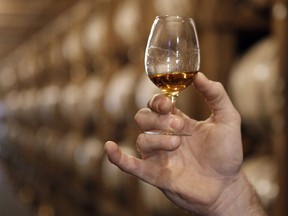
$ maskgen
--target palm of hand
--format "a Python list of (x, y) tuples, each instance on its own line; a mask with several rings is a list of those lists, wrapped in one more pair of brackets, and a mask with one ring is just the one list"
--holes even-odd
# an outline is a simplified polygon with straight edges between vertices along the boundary
[(225, 125), (215, 123), (211, 117), (205, 121), (194, 123), (188, 131), (192, 131), (192, 136), (182, 137), (181, 143), (179, 147), (173, 151), (158, 151), (152, 152), (143, 159), (142, 158), (143, 166), (141, 171), (141, 176), (145, 176), (143, 180), (158, 187), (172, 200), (185, 208), (191, 203), (201, 205), (205, 205), (210, 204), (216, 200), (223, 189), (225, 183), (229, 183), (230, 177), (235, 175), (239, 170), (242, 160), (242, 148), (241, 143), (235, 143), (235, 140), (242, 140), (235, 137), (240, 135), (240, 130), (234, 128), (237, 124)]

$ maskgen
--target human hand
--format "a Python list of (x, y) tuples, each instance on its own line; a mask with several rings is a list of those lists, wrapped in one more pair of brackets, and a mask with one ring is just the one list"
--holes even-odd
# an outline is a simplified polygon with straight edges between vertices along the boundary
[[(198, 73), (194, 82), (194, 87), (206, 101), (212, 112), (211, 116), (204, 121), (199, 121), (190, 118), (177, 109), (175, 116), (169, 113), (172, 105), (170, 100), (162, 95), (156, 95), (148, 102), (148, 107), (138, 111), (135, 117), (136, 122), (143, 131), (156, 129), (187, 133), (192, 134), (190, 136), (151, 135), (143, 133), (138, 136), (137, 143), (137, 148), (141, 156), (140, 159), (126, 154), (118, 147), (116, 143), (109, 141), (105, 144), (105, 149), (110, 161), (116, 165), (122, 170), (136, 176), (144, 181), (157, 187), (172, 201), (179, 206), (192, 212), (202, 215), (214, 215), (219, 209), (223, 202), (229, 195), (229, 188), (239, 189), (239, 194), (243, 188), (234, 186), (236, 182), (243, 182), (243, 176), (240, 170), (243, 158), (240, 125), (240, 116), (232, 104), (228, 96), (223, 87), (220, 83), (208, 80), (202, 73)], [(238, 195), (237, 191), (232, 192)]]

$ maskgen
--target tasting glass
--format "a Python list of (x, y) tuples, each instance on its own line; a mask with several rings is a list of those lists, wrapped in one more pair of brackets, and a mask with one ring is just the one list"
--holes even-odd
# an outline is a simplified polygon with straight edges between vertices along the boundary
[[(170, 16), (157, 16), (155, 19), (150, 32), (145, 53), (145, 66), (146, 74), (150, 79), (165, 95), (171, 99), (173, 105), (171, 111), (172, 114), (177, 114), (175, 107), (176, 99), (179, 95), (179, 93), (189, 86), (193, 81), (200, 67), (200, 52), (198, 38), (194, 22), (192, 18), (179, 16)], [(182, 135), (191, 135), (189, 134), (176, 134), (172, 132), (159, 130), (155, 130), (151, 131), (144, 131), (148, 134), (153, 134)]]

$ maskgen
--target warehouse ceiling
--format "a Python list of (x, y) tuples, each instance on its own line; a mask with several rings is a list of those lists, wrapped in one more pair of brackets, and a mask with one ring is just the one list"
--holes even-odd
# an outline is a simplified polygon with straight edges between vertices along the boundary
[(38, 31), (50, 21), (56, 17), (62, 12), (69, 7), (74, 4), (77, 0), (0, 0), (0, 60), (6, 56), (14, 50), (23, 42), (28, 39), (32, 35)]

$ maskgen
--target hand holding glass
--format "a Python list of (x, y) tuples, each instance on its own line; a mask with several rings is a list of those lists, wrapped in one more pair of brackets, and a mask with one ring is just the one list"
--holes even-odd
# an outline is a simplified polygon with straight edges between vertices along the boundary
[[(181, 91), (188, 87), (193, 81), (200, 67), (200, 50), (195, 25), (193, 19), (179, 16), (157, 16), (155, 19), (151, 29), (145, 53), (145, 69), (148, 76), (153, 83), (158, 87), (171, 99), (173, 106), (171, 110), (171, 114), (175, 114), (175, 107), (176, 99)], [(182, 135), (188, 135), (186, 134), (174, 134), (173, 132), (165, 131), (147, 131), (144, 133), (153, 134)]]

